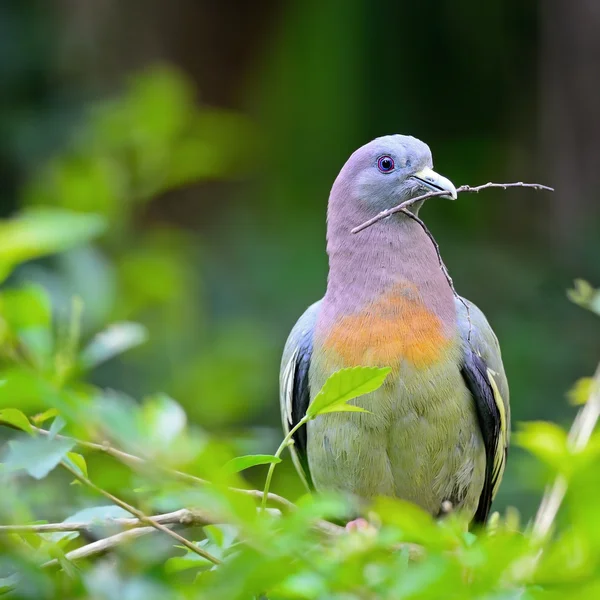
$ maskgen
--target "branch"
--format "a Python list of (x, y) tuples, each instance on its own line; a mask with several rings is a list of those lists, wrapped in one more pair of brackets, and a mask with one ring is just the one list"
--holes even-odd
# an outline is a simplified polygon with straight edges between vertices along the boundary
[(221, 564), (220, 560), (209, 553), (202, 548), (194, 544), (187, 539), (160, 523), (147, 516), (141, 511), (118, 498), (109, 492), (98, 486), (78, 471), (70, 466), (67, 462), (61, 461), (61, 466), (68, 471), (79, 481), (108, 499), (115, 504), (134, 515), (142, 522), (166, 534), (182, 544), (191, 551), (205, 558), (214, 564)]
[[(399, 212), (406, 212), (406, 209), (416, 203), (432, 197), (448, 195), (448, 190), (442, 191), (430, 192), (408, 200), (395, 207), (383, 211), (372, 218), (351, 230), (351, 233), (355, 234), (360, 232), (377, 222)], [(482, 190), (492, 188), (500, 188), (505, 190), (509, 188), (520, 187), (529, 188), (540, 191), (554, 191), (554, 188), (540, 184), (519, 182), (509, 183), (495, 183), (490, 182), (477, 186), (461, 185), (456, 191), (457, 193), (477, 193)]]
[[(85, 441), (79, 439), (61, 435), (56, 435), (55, 439), (68, 440), (75, 442), (78, 446), (95, 451), (102, 452), (130, 466), (138, 466), (140, 467), (151, 466), (153, 471), (159, 470), (165, 474), (183, 481), (197, 485), (207, 486), (212, 485), (209, 481), (181, 471), (170, 469), (154, 463), (144, 458), (116, 449), (107, 442), (98, 443)], [(287, 499), (272, 493), (268, 493), (268, 500), (279, 507), (284, 512), (290, 512), (295, 510), (295, 505)], [(263, 492), (259, 490), (251, 490), (240, 488), (230, 488), (233, 492), (253, 497), (257, 501), (262, 500)], [(49, 435), (48, 431), (40, 428), (32, 427), (35, 432), (42, 435)]]
[[(61, 532), (96, 532), (102, 528), (114, 528), (129, 529), (140, 528), (145, 522), (137, 518), (111, 518), (104, 520), (96, 520), (85, 522), (70, 522), (23, 525), (0, 525), (0, 534), (50, 533)], [(179, 509), (181, 510), (149, 517), (153, 522), (165, 525), (195, 525), (202, 526), (215, 523), (216, 519), (201, 510)]]
[[(469, 324), (469, 330), (467, 338), (470, 343), (472, 327), (470, 312), (470, 308), (468, 304), (456, 291), (453, 282), (453, 280), (441, 256), (439, 246), (432, 234), (422, 219), (405, 208), (395, 207), (399, 209), (394, 212), (401, 212), (411, 219), (417, 222), (422, 228), (432, 243), (436, 252), (440, 267), (456, 299), (462, 303), (466, 310), (467, 320)], [(418, 201), (418, 198), (411, 201), (412, 202)], [(435, 193), (435, 195), (440, 195), (440, 193)]]
[[(131, 528), (108, 537), (90, 543), (67, 553), (65, 557), (70, 562), (103, 553), (138, 538), (156, 531), (155, 526), (142, 526), (144, 522), (139, 519), (106, 519), (108, 520), (82, 523), (64, 523), (41, 525), (17, 526), (2, 526), (0, 532), (11, 533), (38, 533), (63, 531), (88, 531), (95, 530), (99, 527), (109, 527), (117, 525), (123, 527)], [(181, 509), (173, 512), (149, 517), (151, 521), (165, 525), (172, 525), (201, 526), (217, 522), (203, 512), (198, 510)], [(60, 565), (59, 559), (53, 559), (41, 564), (42, 568)], [(271, 514), (281, 515), (281, 513), (275, 509), (268, 509)]]
[[(126, 543), (144, 535), (154, 532), (156, 528), (148, 526), (149, 527), (140, 527), (135, 529), (124, 531), (109, 537), (99, 540), (76, 549), (67, 553), (64, 558), (70, 562), (102, 553), (119, 545)], [(51, 559), (40, 566), (46, 568), (60, 565), (59, 559)]]
[[(89, 532), (96, 531), (100, 528), (121, 527), (127, 529), (111, 536), (89, 543), (66, 554), (65, 558), (70, 561), (74, 561), (103, 553), (120, 545), (156, 531), (156, 526), (143, 526), (146, 521), (134, 518), (121, 518), (75, 523), (60, 523), (0, 526), (0, 534), (18, 533), (16, 534), (63, 532)], [(202, 526), (219, 522), (205, 512), (195, 509), (180, 509), (180, 510), (147, 518), (155, 524), (170, 525)], [(315, 530), (329, 537), (334, 537), (344, 533), (345, 529), (327, 521), (319, 520), (312, 526)], [(60, 565), (59, 559), (53, 559), (41, 564), (42, 568)], [(281, 516), (281, 512), (276, 509), (266, 509), (273, 516)]]
[[(583, 408), (579, 411), (569, 432), (568, 443), (570, 449), (574, 452), (582, 451), (589, 441), (600, 416), (600, 363), (593, 377), (589, 398)], [(545, 493), (535, 518), (532, 533), (533, 539), (542, 540), (549, 534), (553, 523), (567, 491), (567, 481), (564, 476), (559, 475), (552, 486)]]

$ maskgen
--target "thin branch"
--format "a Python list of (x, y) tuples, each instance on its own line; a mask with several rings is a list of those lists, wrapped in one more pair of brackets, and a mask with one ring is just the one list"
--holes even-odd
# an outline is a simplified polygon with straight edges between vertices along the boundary
[(466, 192), (473, 192), (477, 193), (482, 190), (492, 188), (499, 188), (505, 190), (509, 188), (522, 187), (533, 189), (537, 191), (544, 191), (555, 192), (554, 188), (545, 185), (534, 183), (515, 182), (509, 183), (495, 183), (490, 182), (477, 186), (462, 185), (457, 189), (457, 193)]
[(79, 481), (108, 499), (115, 504), (134, 515), (142, 522), (166, 534), (182, 544), (191, 551), (205, 558), (214, 564), (221, 564), (220, 560), (185, 538), (162, 524), (153, 520), (141, 511), (125, 502), (97, 485), (71, 466), (66, 461), (61, 461), (61, 466), (68, 471)]
[[(72, 522), (20, 525), (0, 525), (0, 534), (50, 533), (63, 532), (95, 532), (103, 528), (112, 528), (129, 529), (141, 527), (145, 522), (136, 518), (110, 518), (103, 520), (96, 520), (84, 522)], [(181, 509), (176, 511), (149, 517), (153, 522), (165, 525), (195, 525), (200, 526), (216, 523), (217, 520), (205, 512), (198, 510)]]
[[(11, 533), (40, 533), (54, 531), (89, 531), (102, 526), (109, 527), (116, 525), (132, 528), (82, 546), (66, 554), (65, 558), (71, 562), (106, 552), (128, 542), (156, 531), (156, 527), (141, 526), (143, 521), (136, 519), (110, 519), (101, 522), (48, 524), (48, 528), (40, 529), (41, 525), (27, 526), (12, 526)], [(198, 510), (181, 509), (173, 512), (154, 516), (149, 518), (155, 523), (159, 522), (164, 525), (189, 525), (200, 526), (215, 523), (209, 516)], [(53, 559), (41, 564), (42, 568), (60, 565), (59, 559)], [(281, 515), (280, 511), (273, 509), (268, 509), (272, 514)], [(8, 533), (10, 528), (5, 527), (1, 530)]]
[[(600, 363), (593, 377), (589, 399), (576, 417), (569, 433), (568, 444), (571, 451), (576, 452), (583, 450), (589, 441), (600, 416)], [(546, 492), (543, 498), (535, 518), (532, 533), (533, 539), (543, 540), (549, 533), (565, 496), (568, 486), (565, 477), (560, 475)]]
[[(109, 537), (98, 540), (69, 552), (65, 555), (65, 559), (71, 562), (99, 554), (140, 537), (156, 531), (156, 528), (147, 526), (124, 531)], [(46, 568), (60, 565), (59, 559), (51, 559), (40, 566)]]
[[(19, 525), (6, 525), (0, 526), (0, 534), (13, 534), (69, 532), (96, 532), (100, 529), (119, 528), (128, 529), (139, 528), (148, 522), (135, 518), (108, 518), (103, 520), (96, 520), (85, 522), (71, 522)], [(151, 521), (165, 525), (202, 526), (213, 524), (223, 524), (224, 522), (203, 510), (185, 508), (176, 511), (148, 517)], [(313, 526), (315, 530), (329, 536), (335, 536), (344, 533), (345, 529), (328, 521), (318, 519)], [(276, 509), (266, 509), (271, 516), (281, 516), (281, 512)]]
[[(107, 442), (100, 443), (84, 441), (79, 439), (61, 435), (55, 435), (56, 439), (73, 441), (80, 447), (95, 451), (102, 452), (130, 466), (142, 467), (151, 466), (154, 471), (159, 470), (165, 474), (180, 480), (197, 485), (206, 486), (213, 485), (208, 481), (184, 472), (167, 468), (152, 462), (144, 458), (116, 449)], [(268, 493), (268, 500), (279, 507), (284, 512), (290, 512), (295, 510), (295, 505), (288, 500), (276, 494)], [(230, 488), (233, 492), (253, 497), (256, 501), (261, 501), (263, 496), (263, 492), (259, 490), (251, 490), (240, 488)], [(35, 432), (42, 435), (49, 435), (48, 431), (40, 428), (32, 427)]]
[[(408, 200), (395, 207), (383, 211), (367, 221), (352, 229), (351, 233), (355, 234), (360, 232), (377, 222), (399, 212), (405, 212), (406, 209), (416, 203), (427, 199), (433, 197), (448, 195), (448, 190), (440, 191), (430, 192)], [(477, 186), (461, 185), (456, 191), (457, 193), (477, 193), (485, 189), (493, 188), (508, 189), (508, 188), (521, 187), (529, 188), (540, 191), (554, 191), (554, 188), (540, 184), (519, 182), (507, 183), (495, 183), (490, 182)]]
[(439, 196), (448, 195), (448, 191), (446, 189), (445, 191), (429, 192), (408, 200), (392, 208), (384, 210), (372, 218), (352, 229), (350, 233), (354, 234), (358, 233), (369, 227), (375, 223), (399, 212), (406, 212), (406, 209), (417, 202), (430, 198)]
[(470, 313), (470, 308), (468, 304), (456, 291), (452, 279), (446, 266), (442, 259), (439, 246), (432, 234), (422, 219), (405, 208), (401, 208), (395, 212), (401, 212), (411, 219), (417, 222), (422, 228), (432, 243), (436, 252), (440, 267), (451, 289), (454, 296), (462, 303), (466, 310), (467, 320), (469, 324), (469, 329), (467, 337), (469, 343), (471, 340), (472, 325)]
[[(62, 523), (27, 525), (0, 526), (0, 533), (35, 533), (96, 531), (103, 527), (108, 528), (116, 526), (128, 529), (105, 538), (89, 543), (66, 554), (65, 558), (70, 561), (74, 561), (103, 553), (120, 545), (156, 531), (156, 527), (143, 526), (144, 521), (138, 519), (107, 519), (103, 521), (97, 521), (77, 523)], [(218, 523), (203, 511), (184, 509), (150, 517), (151, 522), (167, 525), (201, 526)], [(319, 520), (312, 525), (315, 530), (329, 537), (335, 537), (345, 533), (345, 529), (327, 521)], [(59, 559), (53, 559), (41, 565), (44, 568), (60, 565)], [(266, 509), (273, 516), (281, 516), (281, 512), (276, 509)]]

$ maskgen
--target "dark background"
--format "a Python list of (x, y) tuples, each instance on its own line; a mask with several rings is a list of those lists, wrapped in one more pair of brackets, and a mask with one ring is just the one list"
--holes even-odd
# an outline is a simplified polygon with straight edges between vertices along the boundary
[[(431, 201), (422, 213), (437, 239), (458, 291), (482, 307), (499, 336), (511, 387), (514, 428), (522, 420), (548, 419), (567, 424), (573, 416), (565, 395), (575, 379), (590, 374), (600, 354), (600, 339), (592, 317), (570, 303), (564, 293), (576, 276), (599, 284), (600, 166), (600, 4), (594, 0), (487, 0), (380, 2), (366, 0), (219, 2), (215, 0), (50, 0), (25, 2), (6, 0), (0, 4), (0, 210), (5, 217), (30, 204), (54, 204), (106, 214), (110, 227), (101, 242), (23, 268), (15, 277), (40, 282), (52, 292), (58, 311), (75, 292), (85, 299), (87, 334), (106, 318), (138, 320), (147, 326), (151, 337), (145, 346), (95, 372), (95, 382), (124, 390), (137, 397), (160, 389), (176, 397), (196, 423), (237, 441), (240, 451), (273, 451), (279, 438), (278, 361), (287, 333), (305, 307), (323, 294), (327, 269), (324, 244), (326, 204), (330, 185), (350, 152), (379, 134), (404, 133), (421, 138), (432, 147), (436, 169), (458, 185), (502, 181), (535, 181), (557, 187), (554, 195), (522, 190), (463, 195), (457, 203)], [(121, 186), (117, 168), (128, 169), (115, 151), (112, 164), (104, 162), (106, 148), (126, 142), (146, 152), (154, 140), (159, 158), (144, 173), (143, 184), (162, 162), (160, 129), (187, 102), (198, 112), (207, 144), (195, 146), (190, 174), (166, 185)], [(514, 504), (528, 516), (534, 507), (533, 481), (524, 453), (513, 449), (497, 506)], [(118, 111), (118, 98), (136, 97), (131, 78), (139, 74), (159, 83), (146, 85), (120, 125), (109, 132), (97, 111)], [(291, 469), (281, 468), (275, 489), (291, 497), (301, 491)]]

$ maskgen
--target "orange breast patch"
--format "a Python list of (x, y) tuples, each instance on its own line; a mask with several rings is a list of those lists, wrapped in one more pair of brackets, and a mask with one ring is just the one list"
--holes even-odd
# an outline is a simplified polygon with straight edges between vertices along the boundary
[(418, 367), (426, 367), (436, 362), (449, 347), (451, 340), (445, 333), (441, 320), (424, 305), (414, 288), (403, 286), (393, 290), (359, 312), (342, 317), (329, 332), (324, 339), (324, 347), (328, 350), (335, 352), (346, 366), (360, 365), (373, 366), (396, 366), (402, 359)]

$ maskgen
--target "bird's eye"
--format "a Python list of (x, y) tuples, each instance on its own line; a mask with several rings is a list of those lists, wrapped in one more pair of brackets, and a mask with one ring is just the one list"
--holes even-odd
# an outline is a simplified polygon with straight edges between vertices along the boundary
[(394, 168), (394, 160), (389, 156), (383, 156), (378, 159), (377, 164), (379, 171), (383, 173), (387, 173), (391, 172)]

